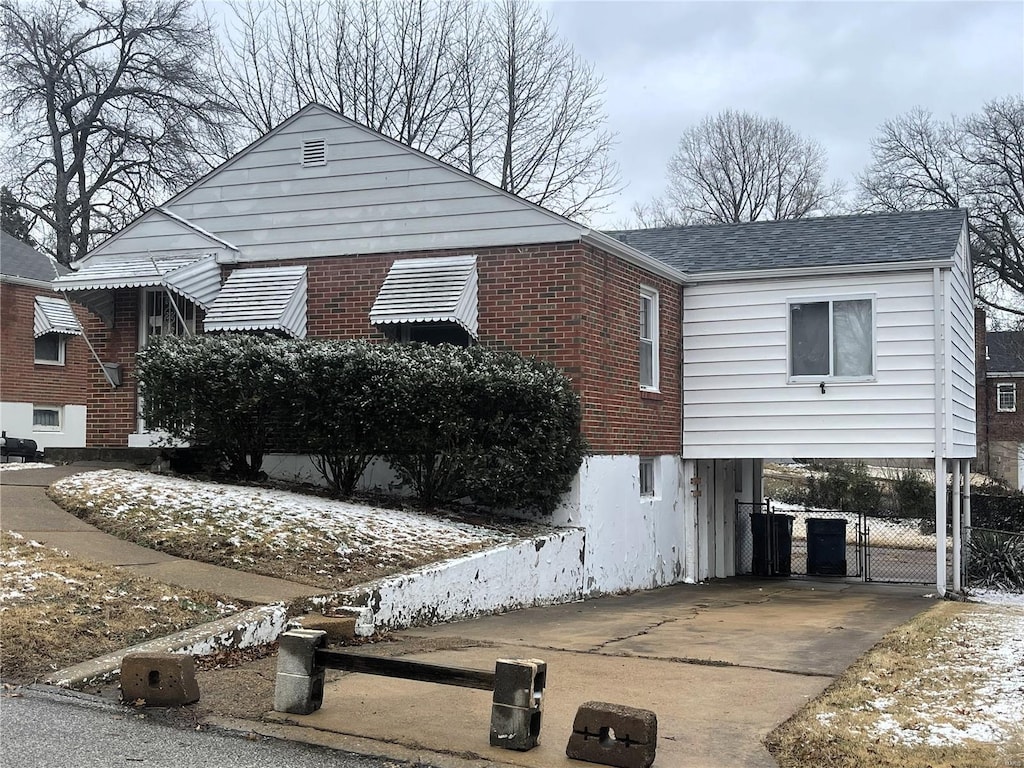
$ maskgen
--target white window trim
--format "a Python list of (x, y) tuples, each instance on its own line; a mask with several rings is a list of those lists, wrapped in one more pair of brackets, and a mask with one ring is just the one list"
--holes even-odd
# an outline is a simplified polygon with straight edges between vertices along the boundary
[(66, 349), (67, 339), (66, 335), (54, 332), (43, 334), (43, 336), (53, 335), (57, 337), (58, 341), (58, 355), (56, 360), (36, 358), (34, 349), (34, 363), (40, 365), (63, 366), (66, 364)]
[[(37, 405), (33, 404), (32, 408), (33, 414), (32, 432), (60, 432), (63, 430), (64, 420), (63, 408), (61, 406), (45, 405)], [(57, 426), (43, 426), (35, 424), (35, 415), (36, 411), (54, 411), (57, 415)]]
[[(650, 322), (653, 338), (646, 340), (638, 334), (638, 341), (650, 341), (652, 348), (652, 358), (651, 385), (640, 383), (641, 391), (660, 392), (660, 309), (659, 294), (657, 290), (641, 284), (640, 289), (640, 298), (650, 300)], [(639, 372), (639, 358), (638, 360), (638, 374)]]
[[(1016, 412), (1016, 383), (999, 383), (997, 386), (996, 396), (997, 412), (1009, 413)], [(1012, 407), (1004, 408), (1002, 404), (1002, 393), (1009, 392), (1012, 397)]]
[[(660, 461), (658, 457), (647, 457), (641, 456), (638, 460), (638, 488), (641, 501), (650, 502), (660, 500), (661, 478)], [(645, 493), (642, 483), (643, 466), (650, 466), (651, 482), (651, 490)]]
[[(787, 299), (786, 308), (786, 326), (787, 330), (786, 361), (787, 383), (800, 384), (817, 384), (821, 382), (866, 383), (877, 381), (877, 295), (872, 293), (795, 297)], [(871, 303), (871, 326), (872, 330), (871, 349), (872, 374), (865, 376), (836, 376), (831, 373), (834, 365), (834, 352), (833, 303), (840, 301), (857, 301), (868, 299)], [(829, 303), (829, 337), (830, 341), (829, 358), (830, 374), (792, 375), (792, 342), (793, 338), (792, 319), (792, 304)]]

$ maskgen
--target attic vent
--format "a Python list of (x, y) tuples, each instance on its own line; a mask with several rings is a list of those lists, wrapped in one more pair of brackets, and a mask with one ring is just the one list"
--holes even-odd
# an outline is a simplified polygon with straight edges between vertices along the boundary
[(302, 166), (307, 167), (322, 166), (326, 164), (326, 139), (316, 139), (303, 141), (302, 148)]

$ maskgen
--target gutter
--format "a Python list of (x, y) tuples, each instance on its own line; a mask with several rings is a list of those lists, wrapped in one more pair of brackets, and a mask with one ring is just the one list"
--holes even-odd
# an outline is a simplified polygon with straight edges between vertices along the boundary
[(722, 271), (685, 274), (687, 281), (693, 283), (751, 280), (763, 280), (793, 277), (815, 277), (851, 274), (863, 274), (866, 268), (873, 272), (890, 272), (913, 271), (929, 269), (948, 269), (954, 267), (954, 263), (950, 258), (918, 261), (893, 262), (874, 264), (856, 264), (766, 269), (752, 269), (732, 271)]
[(684, 284), (694, 281), (689, 274), (678, 269), (612, 237), (592, 229), (581, 229), (581, 241), (607, 252), (647, 271), (680, 284)]

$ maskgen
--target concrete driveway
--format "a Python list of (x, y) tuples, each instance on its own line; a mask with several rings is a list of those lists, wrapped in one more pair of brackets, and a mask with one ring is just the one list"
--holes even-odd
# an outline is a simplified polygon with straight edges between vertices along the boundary
[(532, 609), (477, 620), (397, 633), (397, 643), (377, 647), (386, 654), (479, 669), (493, 669), (495, 658), (539, 658), (549, 663), (540, 746), (524, 754), (489, 747), (490, 695), (486, 692), (356, 674), (329, 675), (322, 709), (308, 716), (271, 714), (277, 735), (439, 765), (580, 766), (564, 756), (576, 708), (590, 699), (651, 709), (658, 715), (657, 767), (729, 768), (775, 766), (761, 741), (775, 727), (824, 690), (844, 670), (889, 631), (935, 603), (922, 587), (877, 586), (843, 581), (730, 581), (703, 585), (685, 585), (555, 607)]

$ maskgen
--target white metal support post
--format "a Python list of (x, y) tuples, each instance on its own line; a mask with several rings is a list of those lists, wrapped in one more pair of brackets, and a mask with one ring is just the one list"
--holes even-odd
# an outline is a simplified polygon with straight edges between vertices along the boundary
[(937, 597), (944, 597), (946, 592), (946, 468), (945, 459), (938, 453), (935, 459), (935, 499), (936, 551), (936, 585)]
[(952, 479), (951, 486), (952, 508), (952, 588), (954, 593), (962, 592), (961, 577), (961, 515), (962, 503), (961, 472), (961, 460), (952, 460)]

